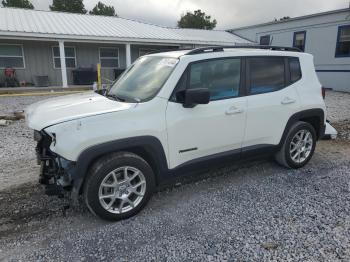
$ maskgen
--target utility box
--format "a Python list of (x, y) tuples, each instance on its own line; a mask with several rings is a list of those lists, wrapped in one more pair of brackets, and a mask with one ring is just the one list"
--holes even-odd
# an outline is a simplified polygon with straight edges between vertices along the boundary
[(97, 72), (95, 69), (91, 68), (80, 68), (73, 70), (73, 81), (74, 85), (91, 85), (95, 82), (97, 81)]
[(47, 75), (38, 75), (34, 76), (34, 83), (36, 87), (48, 87), (49, 85), (49, 79)]

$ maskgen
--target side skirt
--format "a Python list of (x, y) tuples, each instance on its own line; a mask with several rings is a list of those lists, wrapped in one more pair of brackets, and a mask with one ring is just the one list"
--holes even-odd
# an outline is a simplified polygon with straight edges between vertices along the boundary
[(186, 176), (192, 176), (215, 168), (215, 169), (223, 167), (230, 164), (237, 164), (246, 162), (250, 160), (258, 159), (263, 158), (268, 158), (279, 150), (279, 145), (258, 145), (256, 146), (246, 147), (246, 148), (234, 150), (216, 154), (209, 156), (203, 157), (193, 160), (186, 162), (175, 168), (167, 171), (166, 174), (163, 174), (159, 186), (161, 187), (172, 184), (176, 181)]

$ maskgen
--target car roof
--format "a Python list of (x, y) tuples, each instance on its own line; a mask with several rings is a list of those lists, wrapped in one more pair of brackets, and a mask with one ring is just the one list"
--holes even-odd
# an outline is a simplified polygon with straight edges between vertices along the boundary
[(295, 51), (297, 50), (292, 48), (286, 47), (282, 47), (279, 49), (276, 47), (270, 47), (275, 49), (268, 49), (266, 48), (262, 49), (257, 46), (257, 48), (252, 47), (218, 47), (219, 50), (215, 50), (216, 47), (208, 47), (208, 50), (205, 48), (192, 49), (182, 50), (169, 51), (150, 54), (147, 56), (159, 56), (166, 57), (179, 58), (185, 56), (195, 56), (199, 58), (204, 55), (205, 56), (212, 54), (212, 56), (224, 56), (231, 55), (235, 56), (242, 55), (256, 55), (279, 56), (294, 56), (298, 57), (306, 53)]

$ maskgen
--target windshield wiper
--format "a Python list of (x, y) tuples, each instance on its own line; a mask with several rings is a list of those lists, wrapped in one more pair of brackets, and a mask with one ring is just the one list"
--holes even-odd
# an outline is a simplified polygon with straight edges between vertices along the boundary
[(129, 97), (131, 98), (127, 98), (136, 103), (140, 103), (142, 101), (138, 98), (133, 98)]
[(121, 98), (114, 94), (106, 94), (106, 97), (111, 98), (114, 100), (122, 102), (125, 102), (125, 99)]
[(122, 102), (126, 102), (130, 101), (135, 103), (139, 103), (142, 101), (138, 98), (133, 98), (131, 97), (123, 98), (117, 95), (113, 94), (106, 94), (105, 96), (109, 98), (113, 98), (111, 99)]

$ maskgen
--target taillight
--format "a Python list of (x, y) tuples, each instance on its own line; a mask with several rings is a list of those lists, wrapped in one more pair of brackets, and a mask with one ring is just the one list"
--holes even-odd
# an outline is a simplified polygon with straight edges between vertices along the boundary
[(326, 95), (326, 90), (323, 86), (321, 89), (322, 96), (324, 100)]

